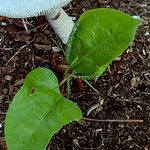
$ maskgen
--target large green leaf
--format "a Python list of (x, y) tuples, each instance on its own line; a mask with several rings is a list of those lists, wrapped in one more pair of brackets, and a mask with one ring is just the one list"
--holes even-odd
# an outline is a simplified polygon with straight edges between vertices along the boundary
[(50, 70), (43, 68), (39, 68), (32, 71), (27, 77), (24, 84), (14, 98), (12, 102), (9, 107), (8, 111), (6, 115), (5, 124), (5, 137), (8, 148), (8, 150), (42, 150), (46, 149), (46, 147), (51, 137), (65, 125), (73, 120), (77, 121), (81, 119), (82, 114), (79, 107), (75, 104), (69, 100), (61, 96), (59, 92), (57, 80), (54, 74)]
[(74, 65), (73, 69), (73, 73), (76, 75), (91, 76), (95, 75), (95, 74), (104, 72), (106, 68), (117, 56), (121, 55), (131, 42), (133, 39), (135, 35), (137, 29), (140, 23), (140, 19), (135, 19), (124, 13), (117, 10), (106, 8), (102, 8), (98, 9), (92, 10), (86, 12), (80, 16), (80, 18), (76, 24), (71, 35), (68, 43), (67, 58), (69, 65), (71, 65), (73, 61), (77, 58), (78, 58), (78, 62)]

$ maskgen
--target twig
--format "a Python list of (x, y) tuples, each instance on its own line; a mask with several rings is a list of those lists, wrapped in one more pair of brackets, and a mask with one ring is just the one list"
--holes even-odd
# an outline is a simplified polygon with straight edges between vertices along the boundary
[(96, 104), (90, 107), (87, 112), (86, 116), (90, 116), (89, 115), (93, 110), (97, 109), (100, 105), (99, 103), (97, 104)]
[(146, 92), (140, 92), (141, 94), (150, 95), (150, 93)]
[(100, 94), (98, 90), (93, 87), (87, 80), (83, 80), (90, 88), (98, 94)]
[(12, 59), (17, 55), (24, 49), (28, 46), (33, 42), (35, 41), (35, 38), (30, 41), (30, 42), (25, 45), (21, 47), (20, 48), (7, 62), (4, 66), (7, 66)]
[(32, 59), (33, 68), (37, 67), (35, 65), (34, 52), (34, 51), (33, 49), (32, 54), (31, 61)]
[(24, 31), (14, 32), (8, 32), (11, 34), (16, 35), (23, 34), (27, 35), (31, 33), (33, 31), (35, 31), (40, 28), (46, 25), (47, 25), (47, 23), (43, 23), (45, 24), (42, 24), (34, 28), (28, 30), (28, 32)]
[(115, 122), (128, 123), (143, 123), (143, 120), (137, 119), (132, 119), (118, 120), (112, 120), (114, 119), (110, 120), (112, 119), (105, 120), (101, 120), (88, 118), (82, 117), (83, 120), (91, 121), (98, 122)]
[(60, 82), (59, 86), (61, 87), (67, 80), (67, 78), (65, 78)]
[(24, 19), (22, 19), (23, 24), (25, 29), (28, 34), (29, 34), (29, 32), (28, 28)]
[(117, 79), (118, 73), (122, 64), (124, 59), (125, 59), (126, 54), (124, 52), (121, 57), (121, 59), (117, 64), (116, 70), (114, 72), (113, 77), (113, 81), (115, 81)]
[(122, 97), (123, 98), (117, 98), (116, 101), (126, 102), (131, 103), (135, 103), (143, 105), (145, 105), (149, 106), (150, 104), (150, 103), (145, 102), (141, 101), (134, 100), (131, 96), (132, 100), (131, 101)]
[(9, 51), (13, 49), (11, 48), (10, 48), (0, 47), (0, 51), (1, 50)]

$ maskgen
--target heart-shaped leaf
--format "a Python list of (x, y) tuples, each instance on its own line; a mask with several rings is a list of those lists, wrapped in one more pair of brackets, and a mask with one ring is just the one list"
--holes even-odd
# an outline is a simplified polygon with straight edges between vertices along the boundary
[(122, 54), (134, 38), (137, 29), (141, 21), (139, 19), (135, 19), (124, 13), (117, 10), (106, 8), (102, 8), (98, 9), (92, 10), (86, 12), (80, 16), (80, 18), (76, 24), (71, 35), (68, 43), (67, 58), (69, 65), (71, 66), (73, 61), (77, 58), (78, 58), (76, 65), (75, 64), (73, 68), (73, 72), (75, 75), (79, 75), (83, 76), (88, 77), (103, 73), (108, 65), (118, 56)]
[(9, 107), (8, 111), (6, 115), (5, 124), (5, 137), (8, 148), (8, 150), (45, 150), (48, 143), (52, 136), (58, 131), (62, 128), (62, 126), (74, 120), (77, 121), (81, 119), (82, 114), (79, 107), (74, 103), (60, 95), (58, 86), (58, 82), (54, 74), (49, 70), (45, 68), (38, 68), (29, 73), (26, 79), (24, 84), (14, 98), (12, 102)]

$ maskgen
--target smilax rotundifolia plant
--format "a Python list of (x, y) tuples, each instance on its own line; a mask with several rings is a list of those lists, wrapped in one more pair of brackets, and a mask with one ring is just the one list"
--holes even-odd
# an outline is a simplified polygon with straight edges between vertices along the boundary
[[(39, 68), (32, 70), (27, 76), (22, 87), (14, 97), (10, 105), (6, 115), (5, 124), (5, 139), (9, 150), (45, 150), (49, 141), (55, 133), (59, 131), (62, 127), (70, 122), (75, 121), (79, 121), (82, 117), (82, 113), (79, 107), (74, 103), (67, 98), (64, 98), (61, 94), (59, 88), (58, 81), (55, 75), (51, 70), (44, 68), (39, 67)], [(82, 14), (76, 24), (75, 24), (68, 41), (65, 55), (69, 66), (64, 75), (68, 82), (73, 78), (78, 78), (86, 80), (94, 79), (99, 77), (105, 71), (108, 66), (114, 59), (122, 54), (135, 37), (136, 31), (141, 21), (130, 16), (124, 13), (117, 10), (105, 8), (90, 10)]]

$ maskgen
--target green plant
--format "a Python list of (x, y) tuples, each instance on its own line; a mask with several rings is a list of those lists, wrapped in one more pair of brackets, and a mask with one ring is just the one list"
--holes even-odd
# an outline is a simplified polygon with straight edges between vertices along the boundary
[[(73, 73), (71, 74), (75, 77), (85, 79), (92, 79), (96, 77), (96, 76), (100, 76), (106, 69), (109, 64), (117, 57), (123, 53), (128, 46), (132, 41), (135, 35), (137, 29), (140, 23), (140, 20), (136, 19), (135, 19), (124, 13), (117, 10), (112, 9), (100, 8), (102, 9), (97, 9), (88, 11), (81, 15), (73, 30), (72, 34), (70, 37), (67, 52), (67, 59), (70, 66), (72, 66)], [(77, 61), (74, 63), (75, 59)]]
[(5, 123), (5, 137), (8, 145), (8, 149), (13, 150), (42, 150), (46, 149), (47, 144), (52, 135), (61, 129), (62, 126), (74, 120), (79, 121), (81, 118), (82, 114), (78, 106), (71, 101), (61, 96), (59, 89), (58, 83), (57, 79), (53, 73), (53, 72), (45, 68), (38, 68), (29, 73), (22, 87), (16, 95), (13, 100), (13, 101), (9, 107), (6, 118)]
[[(16, 95), (13, 100), (9, 107), (8, 111), (6, 115), (5, 126), (5, 136), (8, 147), (9, 150), (34, 150), (32, 149), (40, 150), (44, 150), (46, 147), (49, 140), (52, 136), (55, 133), (64, 125), (74, 120), (78, 121), (81, 119), (82, 115), (81, 111), (77, 105), (65, 98), (61, 96), (57, 80), (54, 74), (50, 70), (43, 68), (39, 68), (32, 71), (27, 77), (22, 87)], [(97, 9), (88, 11), (82, 14), (75, 26), (69, 40), (66, 55), (69, 66), (65, 73), (65, 77), (68, 81), (68, 88), (69, 86), (69, 81), (73, 78), (89, 79), (93, 79), (98, 77), (105, 71), (107, 67), (117, 56), (121, 55), (132, 41), (135, 35), (137, 29), (141, 21), (137, 19), (131, 17), (126, 14), (116, 10), (110, 9)]]

